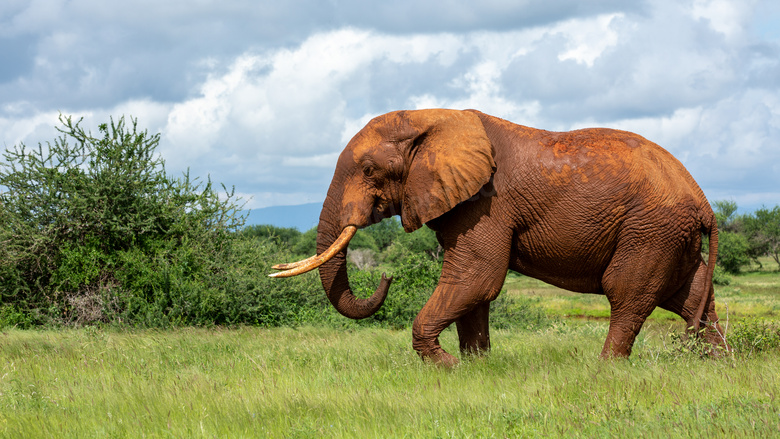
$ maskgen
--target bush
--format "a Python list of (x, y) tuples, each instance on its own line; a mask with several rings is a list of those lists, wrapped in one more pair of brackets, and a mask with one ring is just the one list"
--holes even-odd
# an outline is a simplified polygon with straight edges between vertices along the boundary
[(120, 317), (129, 322), (154, 325), (195, 321), (202, 322), (206, 313), (192, 313), (199, 289), (197, 284), (226, 268), (217, 260), (231, 251), (236, 230), (244, 223), (231, 190), (221, 197), (209, 179), (204, 184), (186, 174), (178, 179), (169, 177), (165, 172), (163, 160), (154, 152), (161, 136), (137, 130), (137, 120), (128, 125), (123, 118), (99, 126), (99, 137), (94, 137), (69, 117), (60, 116), (60, 137), (46, 146), (29, 149), (23, 144), (6, 149), (0, 169), (0, 223), (0, 289), (3, 303), (39, 323), (87, 323)]
[(7, 327), (15, 327), (21, 329), (27, 329), (35, 325), (35, 323), (30, 315), (24, 313), (18, 310), (15, 305), (11, 304), (9, 305), (4, 305), (0, 306), (0, 329), (3, 329)]
[(778, 265), (780, 269), (780, 206), (776, 206), (771, 209), (764, 207), (758, 209), (749, 215), (745, 215), (742, 220), (744, 232), (748, 239), (751, 249), (751, 257), (760, 265), (758, 261), (758, 256), (769, 255)]
[(396, 240), (386, 248), (386, 261), (395, 264), (402, 264), (402, 262), (413, 255), (423, 254), (434, 260), (440, 261), (443, 257), (443, 250), (439, 243), (433, 230), (424, 225), (423, 227), (411, 233), (401, 233)]
[(293, 227), (278, 227), (273, 225), (264, 224), (260, 225), (250, 225), (245, 227), (241, 230), (241, 234), (245, 236), (249, 236), (261, 239), (272, 239), (279, 243), (291, 244), (297, 242), (302, 233)]
[(735, 353), (749, 355), (753, 353), (772, 350), (780, 348), (780, 327), (777, 323), (760, 320), (746, 320), (732, 325), (727, 335), (727, 341)]
[[(394, 280), (383, 306), (371, 317), (358, 322), (362, 325), (378, 324), (397, 329), (402, 329), (411, 326), (416, 316), (436, 288), (441, 272), (441, 264), (423, 255), (412, 255), (398, 266), (393, 274)], [(349, 274), (351, 286), (358, 297), (367, 297), (373, 293), (381, 277), (381, 273), (376, 271), (352, 269)]]
[(716, 265), (713, 273), (712, 284), (724, 286), (730, 285), (731, 281), (731, 277), (726, 272), (724, 268), (719, 265)]
[(737, 274), (741, 271), (741, 267), (749, 263), (751, 260), (748, 253), (750, 247), (747, 238), (741, 234), (729, 232), (719, 232), (718, 253), (718, 264), (728, 273), (733, 274)]
[(308, 257), (316, 254), (317, 227), (314, 227), (303, 233), (291, 244), (291, 249), (294, 254)]

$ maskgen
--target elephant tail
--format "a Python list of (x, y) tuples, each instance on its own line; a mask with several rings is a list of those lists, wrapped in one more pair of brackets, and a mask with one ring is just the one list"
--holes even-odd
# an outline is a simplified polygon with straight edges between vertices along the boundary
[(710, 209), (708, 214), (702, 218), (702, 233), (707, 234), (709, 238), (709, 248), (707, 266), (707, 273), (704, 283), (704, 289), (700, 295), (701, 299), (695, 317), (694, 330), (697, 334), (701, 324), (707, 322), (702, 322), (702, 319), (706, 305), (711, 297), (714, 301), (713, 288), (713, 277), (717, 259), (718, 247), (718, 233), (717, 220)]

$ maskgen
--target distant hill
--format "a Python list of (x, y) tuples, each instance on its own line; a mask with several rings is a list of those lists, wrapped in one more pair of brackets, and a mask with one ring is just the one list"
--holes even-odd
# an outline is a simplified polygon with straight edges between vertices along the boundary
[(252, 209), (246, 221), (246, 225), (268, 224), (280, 227), (293, 227), (302, 232), (306, 231), (317, 225), (322, 207), (322, 202), (297, 205), (283, 206), (274, 206), (257, 209)]

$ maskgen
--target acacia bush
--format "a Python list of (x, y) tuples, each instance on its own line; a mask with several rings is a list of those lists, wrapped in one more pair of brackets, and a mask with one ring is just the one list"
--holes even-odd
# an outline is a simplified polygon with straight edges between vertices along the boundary
[(59, 139), (32, 149), (23, 144), (6, 149), (0, 169), (0, 316), (6, 324), (29, 325), (70, 323), (121, 322), (132, 325), (159, 326), (190, 324), (250, 323), (272, 325), (289, 321), (297, 307), (279, 296), (286, 295), (306, 306), (310, 299), (299, 291), (314, 287), (311, 277), (271, 286), (265, 275), (285, 251), (275, 242), (244, 239), (236, 232), (244, 223), (233, 190), (218, 191), (210, 180), (191, 179), (188, 173), (177, 179), (166, 174), (163, 160), (155, 151), (161, 137), (137, 129), (137, 119), (127, 123), (124, 118), (99, 125), (97, 137), (81, 128), (81, 122), (60, 115)]

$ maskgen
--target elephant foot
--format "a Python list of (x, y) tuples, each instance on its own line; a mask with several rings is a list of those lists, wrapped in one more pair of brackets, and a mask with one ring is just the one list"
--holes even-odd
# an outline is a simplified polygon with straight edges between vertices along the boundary
[(624, 359), (629, 357), (630, 353), (627, 353), (613, 350), (610, 348), (604, 348), (598, 357), (602, 360), (615, 360)]
[(457, 358), (443, 350), (444, 349), (439, 348), (434, 352), (427, 354), (419, 353), (424, 362), (429, 362), (437, 366), (448, 368), (456, 367), (459, 363), (459, 360)]

